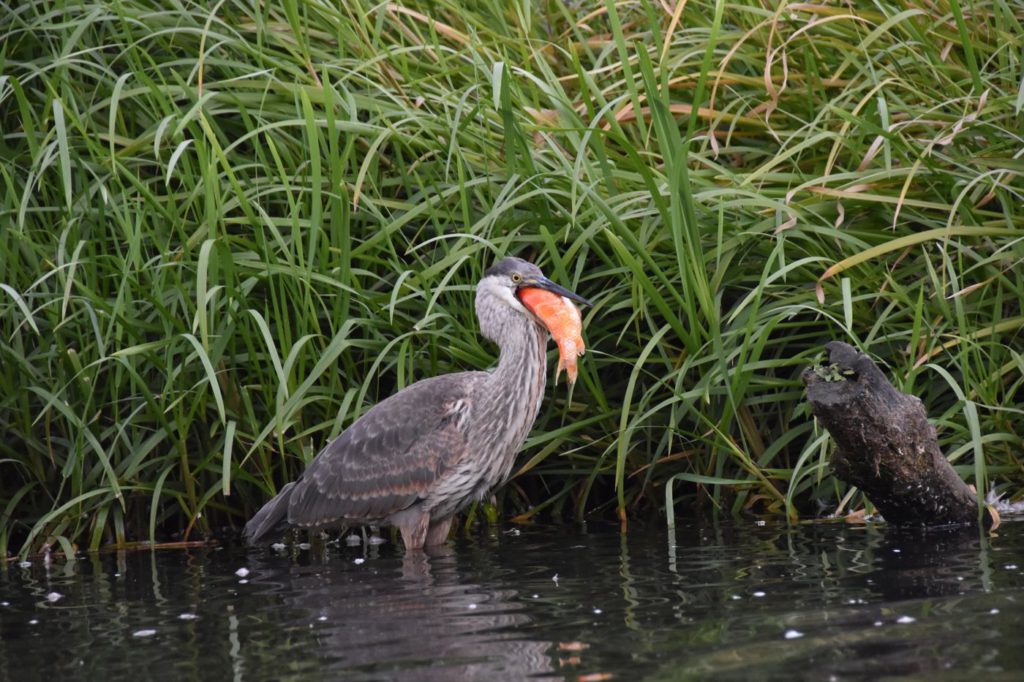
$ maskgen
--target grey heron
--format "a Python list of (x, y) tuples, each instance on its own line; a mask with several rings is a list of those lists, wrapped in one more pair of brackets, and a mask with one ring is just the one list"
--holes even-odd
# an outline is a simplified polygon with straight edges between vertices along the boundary
[(272, 540), (290, 528), (319, 529), (348, 525), (389, 524), (398, 528), (408, 551), (446, 542), (453, 516), (508, 477), (518, 451), (532, 427), (541, 406), (546, 380), (546, 345), (549, 329), (520, 299), (517, 293), (530, 288), (541, 289), (583, 304), (590, 302), (547, 278), (537, 266), (516, 257), (506, 257), (488, 269), (476, 287), (475, 308), (482, 335), (499, 345), (499, 361), (493, 370), (453, 373), (420, 380), (376, 404), (321, 450), (298, 479), (288, 484), (258, 511), (245, 527), (245, 536), (252, 545)]

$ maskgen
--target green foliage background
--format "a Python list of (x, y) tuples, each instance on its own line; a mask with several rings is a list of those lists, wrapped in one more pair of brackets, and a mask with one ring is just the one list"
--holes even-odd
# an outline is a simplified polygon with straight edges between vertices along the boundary
[[(534, 259), (555, 279), (597, 302), (584, 316), (589, 351), (575, 391), (553, 386), (516, 476), (497, 496), (501, 515), (572, 517), (663, 514), (688, 501), (725, 510), (812, 515), (863, 503), (828, 473), (829, 442), (804, 405), (799, 374), (829, 339), (845, 339), (875, 356), (899, 387), (922, 396), (950, 458), (983, 494), (995, 482), (1021, 483), (1022, 171), (1024, 8), (1001, 0), (852, 3), (479, 1), (399, 2), (284, 0), (36, 2), (0, 4), (0, 551), (32, 550), (47, 542), (87, 547), (237, 526), (337, 433), (381, 397), (425, 375), (491, 365), (496, 350), (477, 338), (472, 285), (494, 259), (510, 252)], [(675, 476), (674, 500), (664, 507), (666, 483)]]

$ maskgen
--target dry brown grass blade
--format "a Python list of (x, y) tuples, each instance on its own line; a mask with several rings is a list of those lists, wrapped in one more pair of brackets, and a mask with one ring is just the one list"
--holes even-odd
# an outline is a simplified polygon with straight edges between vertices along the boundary
[(457, 30), (453, 27), (445, 23), (430, 17), (422, 13), (390, 2), (387, 6), (387, 11), (393, 15), (401, 14), (412, 18), (432, 28), (440, 35), (442, 35), (462, 45), (466, 45), (469, 41), (469, 37)]
[(669, 25), (665, 31), (663, 48), (660, 57), (660, 61), (663, 65), (671, 47), (672, 37), (681, 18), (688, 0), (678, 0), (671, 14), (671, 19)]
[[(721, 121), (729, 123), (735, 122), (750, 126), (761, 128), (765, 127), (764, 121), (757, 119), (715, 110), (701, 106), (697, 112), (698, 116), (709, 121)], [(621, 124), (635, 121), (638, 117), (631, 103), (626, 103), (614, 116), (615, 121)], [(684, 103), (676, 103), (669, 106), (670, 113), (677, 115), (689, 115), (693, 113), (692, 105)], [(649, 121), (651, 116), (649, 107), (642, 107), (640, 114), (645, 121)], [(604, 130), (608, 130), (611, 126), (610, 122), (606, 122), (601, 125)], [(640, 97), (642, 103), (646, 98)]]

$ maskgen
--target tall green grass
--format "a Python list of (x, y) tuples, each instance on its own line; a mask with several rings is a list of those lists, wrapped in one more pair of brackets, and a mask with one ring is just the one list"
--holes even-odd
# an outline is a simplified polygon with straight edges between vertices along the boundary
[(1024, 9), (1003, 2), (847, 5), (686, 2), (400, 2), (45, 2), (0, 5), (0, 552), (202, 535), (237, 526), (282, 484), (297, 475), (322, 444), (379, 399), (422, 376), (492, 364), (495, 352), (475, 332), (472, 286), (493, 259), (512, 252), (534, 259), (553, 277), (597, 302), (584, 313), (588, 352), (575, 391), (553, 386), (515, 476), (496, 498), (505, 517), (662, 516), (694, 507), (808, 516), (863, 504), (827, 471), (828, 441), (803, 402), (799, 373), (833, 337), (854, 343), (877, 358), (900, 388), (921, 395), (950, 457), (981, 494), (1000, 481), (1020, 486), (1024, 227), (1021, 206)]

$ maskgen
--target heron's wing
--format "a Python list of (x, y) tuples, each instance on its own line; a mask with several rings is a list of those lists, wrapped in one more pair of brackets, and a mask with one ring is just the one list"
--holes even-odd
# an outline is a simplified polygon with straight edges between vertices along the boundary
[(447, 462), (459, 457), (466, 448), (464, 424), (470, 391), (484, 373), (467, 372), (420, 381), (377, 404), (322, 450), (313, 460), (291, 494), (287, 518), (292, 525), (311, 527), (330, 525), (341, 520), (382, 520), (423, 498)]

